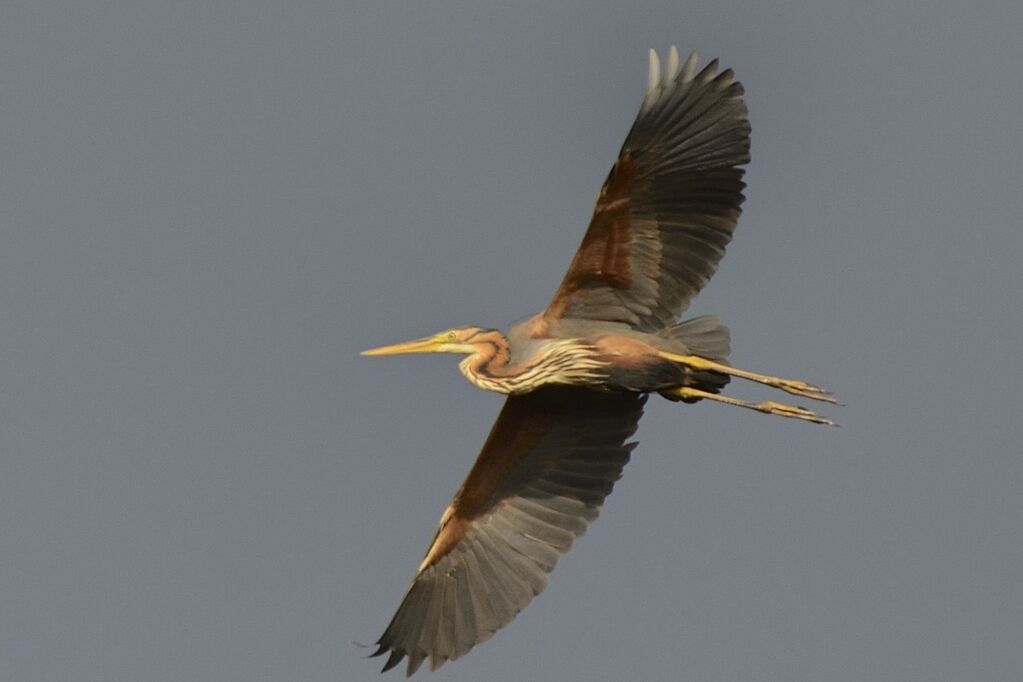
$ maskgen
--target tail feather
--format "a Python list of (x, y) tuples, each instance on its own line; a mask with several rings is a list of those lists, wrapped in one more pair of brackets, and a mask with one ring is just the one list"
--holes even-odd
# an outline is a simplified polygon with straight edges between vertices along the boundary
[(730, 352), (730, 333), (728, 328), (723, 324), (718, 316), (712, 315), (706, 315), (684, 321), (666, 329), (663, 333), (668, 339), (684, 344), (689, 353), (717, 361), (725, 361)]
[[(725, 363), (730, 352), (730, 333), (728, 328), (722, 324), (719, 317), (712, 315), (706, 315), (684, 321), (666, 329), (663, 333), (665, 337), (685, 346), (686, 353)], [(707, 371), (688, 371), (685, 385), (718, 394), (731, 380), (728, 375)], [(681, 399), (669, 394), (661, 394), (672, 400)], [(697, 399), (685, 402), (697, 402)]]

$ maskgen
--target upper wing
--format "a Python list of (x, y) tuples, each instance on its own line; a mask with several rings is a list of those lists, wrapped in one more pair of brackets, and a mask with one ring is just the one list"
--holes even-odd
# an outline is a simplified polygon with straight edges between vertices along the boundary
[(624, 442), (635, 432), (645, 398), (639, 394), (601, 393), (580, 388), (552, 387), (509, 397), (469, 475), (442, 516), (438, 532), (392, 621), (379, 640), (375, 656), (391, 651), (383, 670), (392, 668), (408, 655), (407, 675), (413, 674), (427, 657), (432, 669), (459, 657), (512, 620), (547, 583), (547, 576), (557, 561), (584, 532), (619, 477), (635, 443)]
[(669, 52), (663, 79), (657, 54), (651, 50), (648, 87), (640, 112), (598, 197), (590, 225), (564, 279), (544, 315), (549, 318), (569, 317), (622, 322), (643, 331), (657, 331), (673, 323), (713, 274), (736, 225), (743, 199), (742, 165), (749, 162), (749, 124), (742, 86), (728, 69), (718, 74), (716, 59), (696, 74), (697, 54), (693, 52), (679, 70), (678, 54), (674, 46)]

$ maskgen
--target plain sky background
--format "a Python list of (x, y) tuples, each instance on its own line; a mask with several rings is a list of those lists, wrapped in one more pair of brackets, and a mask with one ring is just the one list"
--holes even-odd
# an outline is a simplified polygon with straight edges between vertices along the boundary
[[(747, 88), (754, 137), (745, 211), (724, 265), (690, 312), (721, 314), (733, 330), (736, 365), (813, 380), (835, 390), (848, 407), (828, 410), (845, 428), (823, 428), (716, 405), (685, 406), (652, 399), (638, 435), (641, 444), (598, 521), (557, 568), (548, 591), (496, 637), (431, 680), (552, 680), (1003, 681), (1023, 678), (1023, 313), (1023, 70), (1023, 3), (1005, 2), (578, 2), (564, 3), (116, 2), (3, 2), (0, 14), (0, 679), (7, 681), (375, 680), (380, 663), (351, 641), (373, 642), (394, 611), (446, 504), (478, 451), (502, 400), (468, 386), (449, 357), (361, 358), (357, 351), (462, 324), (501, 326), (544, 307), (582, 236), (596, 193), (641, 102), (648, 47), (694, 49), (734, 69)], [(760, 398), (769, 394), (736, 381), (730, 393)]]

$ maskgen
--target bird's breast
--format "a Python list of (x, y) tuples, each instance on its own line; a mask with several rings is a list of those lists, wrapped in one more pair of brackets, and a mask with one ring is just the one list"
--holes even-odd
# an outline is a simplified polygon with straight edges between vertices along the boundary
[(607, 381), (609, 365), (594, 345), (578, 340), (571, 339), (553, 341), (543, 345), (531, 356), (516, 364), (502, 364), (492, 361), (481, 361), (471, 356), (459, 364), (461, 371), (471, 383), (482, 389), (509, 394), (521, 394), (530, 392), (547, 385), (568, 385), (600, 387)]

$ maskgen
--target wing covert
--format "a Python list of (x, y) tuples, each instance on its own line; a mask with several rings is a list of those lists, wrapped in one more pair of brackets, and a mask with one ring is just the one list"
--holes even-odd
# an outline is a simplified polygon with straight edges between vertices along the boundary
[(442, 516), (438, 532), (392, 621), (380, 638), (374, 656), (391, 652), (383, 670), (387, 671), (408, 657), (407, 675), (413, 674), (428, 657), (432, 670), (463, 655), (505, 625), (547, 586), (547, 574), (598, 514), (601, 505), (619, 477), (635, 443), (625, 443), (635, 430), (646, 398), (638, 394), (602, 393), (579, 388), (554, 387), (509, 397), (468, 476)]
[(742, 88), (730, 69), (717, 73), (717, 59), (698, 72), (695, 52), (679, 67), (677, 50), (672, 47), (662, 76), (659, 59), (651, 49), (648, 87), (640, 111), (599, 194), (587, 233), (545, 315), (551, 320), (564, 317), (621, 322), (643, 331), (658, 331), (674, 323), (711, 276), (723, 256), (741, 211), (744, 170), (740, 166), (749, 162), (749, 121)]

